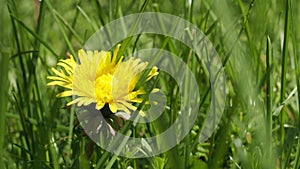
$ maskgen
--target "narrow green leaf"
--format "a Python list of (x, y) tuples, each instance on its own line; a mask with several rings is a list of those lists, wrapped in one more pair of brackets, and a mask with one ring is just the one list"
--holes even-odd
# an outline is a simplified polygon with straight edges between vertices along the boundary
[[(289, 27), (290, 25), (290, 0), (286, 0), (285, 18), (284, 31), (284, 37), (282, 53), (281, 73), (281, 85), (280, 96), (280, 100), (281, 104), (285, 99), (286, 89), (286, 73), (288, 52), (289, 37), (290, 31)], [(285, 159), (284, 146), (285, 131), (284, 130), (284, 112), (285, 114), (284, 107), (281, 111), (280, 118), (280, 141), (282, 150), (281, 159), (282, 161), (281, 166), (285, 168), (284, 166), (285, 162), (283, 160)]]

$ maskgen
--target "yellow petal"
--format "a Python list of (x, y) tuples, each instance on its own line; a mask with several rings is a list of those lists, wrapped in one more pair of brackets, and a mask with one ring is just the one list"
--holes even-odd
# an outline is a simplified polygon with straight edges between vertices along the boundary
[(56, 81), (60, 81), (69, 82), (69, 81), (63, 78), (55, 76), (47, 76), (47, 80), (48, 79)]
[(116, 62), (116, 58), (120, 47), (122, 45), (118, 44), (116, 47), (115, 51), (114, 52), (113, 57), (111, 62), (115, 63)]
[(113, 102), (111, 103), (109, 103), (109, 107), (111, 111), (111, 112), (116, 113), (117, 111), (117, 107), (115, 103)]
[(105, 103), (103, 102), (97, 102), (96, 107), (96, 109), (100, 110), (100, 109), (104, 107)]
[(157, 67), (153, 67), (149, 73), (147, 78), (146, 81), (148, 81), (153, 77), (159, 74), (158, 72), (158, 68)]
[(67, 90), (69, 91), (65, 91), (60, 93), (55, 96), (57, 97), (63, 97), (72, 96), (73, 93), (72, 90)]

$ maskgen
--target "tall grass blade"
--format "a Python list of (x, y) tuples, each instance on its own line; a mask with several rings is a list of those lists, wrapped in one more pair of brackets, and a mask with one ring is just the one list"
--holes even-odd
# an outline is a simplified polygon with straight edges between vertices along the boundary
[(266, 146), (267, 144), (266, 152), (267, 160), (270, 162), (271, 157), (272, 153), (272, 87), (272, 81), (271, 76), (272, 78), (271, 67), (272, 62), (271, 60), (272, 56), (272, 51), (271, 42), (269, 36), (267, 36), (266, 45), (266, 68), (268, 73), (267, 80), (266, 102), (267, 103), (266, 110), (266, 139), (267, 141)]
[(1, 83), (0, 88), (0, 134), (0, 168), (5, 168), (4, 159), (3, 160), (5, 150), (4, 143), (5, 143), (6, 127), (6, 117), (8, 101), (7, 96), (8, 98), (9, 79), (8, 81), (9, 62), (9, 55), (10, 53), (7, 48), (6, 51), (3, 46), (0, 46), (1, 50), (0, 55), (0, 73), (1, 71), (0, 80)]
[(73, 56), (77, 56), (77, 55), (67, 35), (63, 26), (57, 17), (55, 13), (55, 11), (56, 11), (52, 5), (49, 1), (50, 0), (45, 0), (45, 2), (47, 5), (55, 21), (59, 27), (61, 32), (63, 35), (63, 37), (70, 51)]
[[(297, 54), (298, 50), (297, 42), (296, 37), (297, 39), (297, 33), (295, 29), (296, 27), (294, 23), (295, 15), (294, 17), (294, 12), (291, 7), (292, 7), (292, 2), (290, 3), (291, 15), (291, 34), (293, 50), (294, 62), (295, 69), (294, 71), (296, 82), (297, 89), (298, 103), (298, 116), (296, 122), (296, 126), (298, 127), (298, 131), (296, 135), (298, 141), (296, 145), (296, 153), (293, 169), (296, 169), (300, 167), (300, 127), (300, 72), (299, 59), (299, 55)], [(298, 3), (296, 2), (295, 2), (296, 4)]]
[[(280, 100), (281, 104), (285, 99), (286, 89), (286, 73), (288, 52), (289, 37), (290, 31), (289, 27), (290, 25), (290, 0), (286, 0), (285, 18), (284, 31), (284, 36), (282, 54), (281, 73), (281, 85), (280, 96)], [(285, 156), (284, 149), (284, 140), (285, 136), (284, 125), (284, 112), (285, 114), (284, 107), (281, 111), (280, 116), (280, 141), (282, 150), (281, 159), (282, 162), (281, 165), (283, 168)]]

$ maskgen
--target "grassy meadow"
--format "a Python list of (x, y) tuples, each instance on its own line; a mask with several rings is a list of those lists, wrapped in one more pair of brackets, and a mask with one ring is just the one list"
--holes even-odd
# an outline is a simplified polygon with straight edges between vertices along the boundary
[[(300, 30), (298, 26), (300, 22), (300, 1), (296, 0), (134, 0), (77, 0), (69, 1), (47, 0), (0, 0), (0, 106), (0, 169), (101, 169), (105, 168), (124, 169), (166, 169), (170, 168), (187, 169), (300, 169)], [(205, 67), (193, 51), (178, 41), (166, 36), (150, 34), (129, 38), (121, 42), (125, 58), (130, 56), (135, 51), (145, 48), (157, 48), (169, 51), (182, 59), (189, 67), (196, 79), (201, 97), (197, 119), (191, 131), (178, 145), (166, 152), (152, 157), (133, 159), (115, 155), (94, 144), (84, 133), (78, 124), (74, 107), (65, 106), (72, 98), (57, 98), (56, 95), (63, 90), (59, 87), (47, 86), (49, 75), (53, 75), (51, 68), (56, 66), (58, 60), (68, 58), (71, 54), (75, 57), (78, 50), (82, 48), (89, 37), (104, 25), (123, 16), (144, 12), (161, 12), (178, 16), (197, 26), (208, 38), (219, 55), (226, 77), (226, 105), (219, 125), (208, 140), (199, 143), (199, 134), (210, 105), (210, 82)], [(155, 79), (156, 87), (164, 89), (167, 101), (163, 116), (157, 120), (148, 124), (127, 125), (132, 137), (148, 137), (157, 135), (167, 129), (178, 116), (180, 96), (176, 82), (165, 73), (161, 72)]]

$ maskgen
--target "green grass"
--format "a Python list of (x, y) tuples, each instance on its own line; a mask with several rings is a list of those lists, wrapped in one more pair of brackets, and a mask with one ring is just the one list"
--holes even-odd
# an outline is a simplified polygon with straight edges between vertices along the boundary
[[(300, 31), (296, 24), (300, 22), (299, 0), (276, 1), (240, 0), (227, 1), (219, 0), (200, 1), (196, 0), (160, 1), (156, 0), (122, 1), (97, 0), (83, 1), (56, 1), (52, 0), (32, 1), (1, 0), (0, 61), (0, 168), (52, 168), (56, 169), (65, 168), (162, 168), (231, 168), (235, 169), (244, 168), (289, 168), (296, 169), (300, 168), (300, 67), (299, 63)], [(100, 27), (120, 17), (139, 12), (161, 12), (179, 16), (191, 22), (204, 32), (220, 56), (226, 75), (226, 106), (219, 126), (210, 138), (204, 143), (198, 142), (200, 132), (210, 104), (210, 86), (207, 71), (198, 56), (177, 40), (160, 35), (149, 35), (133, 36), (122, 41), (120, 52), (127, 58), (135, 51), (145, 48), (153, 47), (167, 50), (180, 57), (189, 67), (196, 78), (200, 90), (201, 100), (199, 113), (193, 128), (180, 144), (165, 153), (153, 157), (134, 159), (116, 156), (95, 145), (76, 125), (76, 115), (73, 107), (69, 108), (64, 105), (71, 99), (54, 97), (62, 88), (45, 86), (48, 81), (46, 77), (51, 74), (50, 68), (54, 66), (59, 59), (67, 58), (70, 54), (76, 56), (77, 50), (81, 49), (89, 37)], [(160, 133), (176, 120), (180, 106), (180, 94), (176, 82), (165, 73), (162, 72), (152, 84), (165, 90), (168, 107), (159, 119), (146, 125), (127, 123), (121, 131), (137, 138), (142, 132), (146, 138)], [(123, 148), (124, 139), (117, 148)]]

